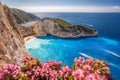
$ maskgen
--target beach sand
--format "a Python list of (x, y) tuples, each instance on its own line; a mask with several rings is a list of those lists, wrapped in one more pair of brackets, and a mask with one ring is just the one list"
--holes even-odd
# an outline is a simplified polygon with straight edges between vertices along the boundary
[(30, 41), (31, 40), (37, 38), (34, 36), (28, 36), (24, 38), (24, 42), (26, 43)]

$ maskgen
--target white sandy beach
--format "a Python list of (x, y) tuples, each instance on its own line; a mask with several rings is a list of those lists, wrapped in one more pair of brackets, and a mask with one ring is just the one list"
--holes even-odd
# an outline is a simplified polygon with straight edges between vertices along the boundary
[(28, 36), (24, 38), (25, 43), (27, 43), (27, 42), (36, 38), (35, 36)]

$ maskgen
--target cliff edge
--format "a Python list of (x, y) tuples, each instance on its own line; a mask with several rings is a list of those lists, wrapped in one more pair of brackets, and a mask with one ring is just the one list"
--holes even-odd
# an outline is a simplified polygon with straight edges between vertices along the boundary
[(20, 65), (20, 58), (21, 58), (26, 55), (27, 55), (27, 51), (25, 50), (23, 37), (21, 36), (21, 32), (19, 31), (19, 27), (16, 22), (11, 11), (12, 10), (7, 7), (8, 6), (3, 6), (0, 2), (0, 67), (1, 67), (6, 64), (9, 63), (18, 63), (16, 64)]
[(17, 9), (11, 9), (15, 19), (16, 19), (16, 20), (18, 24), (21, 23), (20, 25), (21, 25), (20, 29), (23, 36), (23, 37), (32, 36), (30, 35), (39, 36), (47, 36), (45, 35), (49, 34), (60, 37), (65, 38), (83, 37), (97, 36), (98, 34), (98, 32), (94, 29), (88, 28), (82, 25), (74, 25), (64, 20), (56, 18), (47, 18), (41, 19), (34, 15), (35, 14), (28, 13), (24, 11)]
[(39, 36), (45, 36), (49, 34), (60, 37), (65, 38), (69, 38), (80, 37), (84, 37), (97, 36), (98, 34), (98, 32), (94, 29), (88, 28), (82, 25), (75, 25), (71, 24), (64, 20), (56, 18), (46, 18), (39, 20), (39, 21), (34, 24), (33, 24), (30, 26), (28, 26), (24, 24), (25, 26), (22, 25), (21, 27), (21, 31), (24, 38), (25, 37), (32, 35)]
[(32, 21), (35, 20), (33, 21), (39, 20), (39, 16), (38, 18), (36, 15), (22, 11), (22, 10), (14, 8), (11, 8), (11, 10), (13, 14), (14, 18), (15, 16), (16, 21), (18, 24), (25, 23), (31, 21)]

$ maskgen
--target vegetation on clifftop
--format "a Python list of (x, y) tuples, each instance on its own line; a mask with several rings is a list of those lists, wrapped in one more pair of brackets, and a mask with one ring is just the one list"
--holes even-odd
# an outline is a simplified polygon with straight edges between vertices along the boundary
[(50, 19), (56, 22), (61, 26), (72, 26), (74, 25), (62, 19), (56, 18), (47, 18)]

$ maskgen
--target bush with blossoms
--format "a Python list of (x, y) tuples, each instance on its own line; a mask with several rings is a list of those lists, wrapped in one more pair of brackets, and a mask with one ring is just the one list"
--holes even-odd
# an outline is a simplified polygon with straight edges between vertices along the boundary
[(62, 63), (60, 62), (53, 61), (49, 61), (45, 63), (40, 62), (39, 60), (34, 58), (31, 56), (25, 56), (24, 58), (23, 56), (23, 59), (21, 59), (22, 64), (23, 62), (23, 66), (21, 67), (15, 64), (9, 64), (3, 67), (0, 71), (0, 80), (113, 80), (111, 76), (110, 71), (107, 64), (103, 61), (90, 59), (85, 59), (81, 57), (77, 59), (74, 60), (73, 69), (70, 69), (69, 66), (65, 65), (66, 66), (61, 66)]

